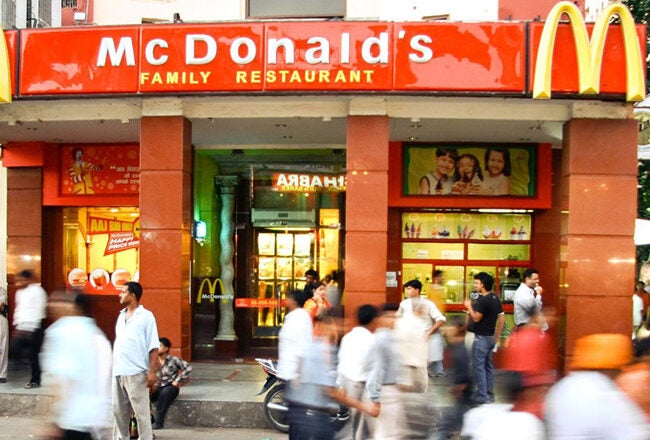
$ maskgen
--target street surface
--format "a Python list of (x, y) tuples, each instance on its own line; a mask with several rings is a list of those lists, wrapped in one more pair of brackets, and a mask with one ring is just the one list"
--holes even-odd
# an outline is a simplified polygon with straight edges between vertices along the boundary
[[(213, 440), (217, 438), (232, 440), (286, 440), (288, 436), (277, 431), (258, 429), (228, 428), (182, 427), (175, 427), (155, 431), (156, 440), (174, 440), (186, 438), (190, 438), (193, 440)], [(26, 439), (35, 440), (44, 439), (43, 434), (47, 423), (47, 419), (43, 417), (30, 417), (2, 416), (0, 419), (0, 440), (11, 439), (21, 440)]]

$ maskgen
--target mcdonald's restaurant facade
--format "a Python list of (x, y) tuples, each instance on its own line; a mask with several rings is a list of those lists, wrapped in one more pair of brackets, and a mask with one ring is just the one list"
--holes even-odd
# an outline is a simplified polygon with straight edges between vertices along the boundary
[[(634, 220), (636, 216), (637, 130), (632, 104), (645, 98), (645, 32), (621, 5), (610, 6), (596, 24), (585, 25), (575, 5), (562, 1), (543, 22), (452, 23), (326, 22), (311, 21), (180, 24), (5, 31), (0, 119), (3, 164), (7, 175), (7, 274), (10, 296), (15, 292), (14, 275), (26, 267), (35, 270), (47, 291), (79, 286), (95, 296), (95, 316), (110, 338), (119, 308), (117, 292), (124, 281), (137, 278), (144, 287), (143, 304), (155, 313), (160, 332), (174, 341), (177, 353), (194, 360), (239, 357), (274, 348), (284, 315), (283, 300), (291, 289), (303, 287), (307, 268), (329, 276), (328, 296), (351, 327), (357, 306), (401, 300), (401, 283), (416, 277), (430, 290), (434, 271), (441, 270), (446, 278), (442, 300), (448, 314), (461, 313), (475, 273), (486, 270), (496, 278), (495, 288), (510, 313), (512, 296), (524, 270), (532, 266), (540, 271), (547, 311), (556, 310), (559, 320), (551, 327), (563, 357), (570, 357), (573, 340), (584, 334), (599, 332), (631, 333), (631, 292), (635, 275)], [(612, 15), (620, 16), (620, 24), (607, 25)]]

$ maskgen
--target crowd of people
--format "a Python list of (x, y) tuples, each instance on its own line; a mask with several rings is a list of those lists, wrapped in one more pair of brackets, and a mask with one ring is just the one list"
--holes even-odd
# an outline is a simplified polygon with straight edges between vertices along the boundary
[[(464, 314), (450, 314), (449, 323), (437, 297), (444, 297), (444, 275), (436, 270), (432, 287), (415, 280), (403, 283), (404, 298), (399, 304), (361, 305), (356, 312), (357, 324), (344, 335), (333, 302), (339, 304), (340, 297), (326, 294), (330, 281), (321, 283), (316, 272), (311, 270), (304, 289), (292, 291), (286, 301), (287, 313), (278, 339), (278, 374), (286, 383), (290, 440), (361, 439), (391, 440), (413, 438), (409, 427), (414, 396), (424, 396), (432, 380), (446, 384), (453, 404), (445, 408), (427, 433), (430, 439), (609, 439), (650, 440), (650, 338), (610, 333), (585, 335), (575, 341), (567, 367), (569, 373), (558, 380), (557, 350), (549, 333), (554, 328), (553, 313), (544, 310), (539, 271), (527, 269), (513, 297), (515, 327), (503, 338), (505, 315), (491, 275), (482, 271), (474, 275), (474, 293), (464, 303)], [(159, 335), (155, 315), (142, 306), (143, 287), (137, 282), (125, 282), (118, 299), (121, 305), (112, 346), (90, 315), (90, 297), (79, 291), (55, 291), (49, 297), (28, 269), (18, 275), (11, 350), (28, 361), (32, 372), (26, 389), (48, 386), (54, 395), (53, 420), (48, 437), (66, 439), (153, 439), (153, 430), (163, 428), (167, 411), (192, 372), (191, 364), (169, 353), (172, 341)], [(0, 289), (0, 383), (6, 382), (8, 300), (5, 289)], [(329, 416), (341, 405), (350, 409), (350, 420), (338, 433)], [(501, 351), (500, 393), (495, 394), (494, 352)], [(46, 318), (52, 323), (45, 329)]]
[(79, 290), (57, 291), (48, 296), (30, 269), (18, 273), (11, 346), (8, 346), (8, 302), (6, 290), (0, 288), (0, 383), (6, 383), (8, 353), (28, 361), (31, 369), (30, 379), (24, 388), (33, 389), (45, 386), (53, 397), (52, 422), (44, 431), (45, 438), (102, 440), (106, 439), (123, 440), (136, 438), (150, 440), (154, 438), (153, 430), (163, 428), (167, 410), (178, 395), (180, 387), (188, 382), (192, 369), (191, 365), (182, 359), (169, 353), (172, 343), (167, 337), (158, 337), (158, 326), (154, 314), (140, 304), (143, 293), (142, 286), (136, 282), (125, 282), (119, 295), (120, 310), (115, 327), (115, 339), (112, 345), (91, 316), (91, 297)]

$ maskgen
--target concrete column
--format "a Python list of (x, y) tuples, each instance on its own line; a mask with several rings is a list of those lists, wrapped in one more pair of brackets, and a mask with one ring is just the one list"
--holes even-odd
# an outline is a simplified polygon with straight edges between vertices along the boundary
[(218, 333), (215, 337), (215, 340), (226, 341), (233, 341), (237, 339), (234, 328), (234, 313), (233, 306), (235, 294), (233, 285), (235, 272), (234, 259), (235, 250), (234, 235), (234, 215), (235, 197), (237, 180), (237, 176), (217, 176), (215, 179), (217, 193), (220, 203), (220, 220), (221, 224), (220, 239), (220, 244), (221, 252), (219, 258), (221, 270), (221, 279), (224, 289), (222, 293), (225, 297), (219, 301), (220, 318), (218, 329)]
[(192, 190), (192, 165), (191, 122), (180, 116), (152, 117), (141, 118), (140, 149), (140, 218), (141, 230), (140, 257), (140, 281), (144, 289), (143, 304), (155, 313), (160, 336), (166, 336), (173, 342), (172, 352), (189, 359), (191, 342), (190, 277)]
[(389, 126), (387, 116), (349, 116), (347, 132), (347, 164), (345, 264), (345, 314), (346, 326), (356, 323), (356, 309), (363, 304), (380, 304), (386, 301), (386, 289), (385, 285), (387, 261), (388, 200)]
[(560, 249), (560, 306), (565, 315), (561, 321), (562, 348), (568, 361), (571, 357), (575, 340), (585, 334), (608, 332), (631, 334), (632, 302), (635, 274), (635, 248), (633, 240), (637, 201), (637, 122), (632, 119), (574, 119), (565, 124), (562, 164), (562, 221)]

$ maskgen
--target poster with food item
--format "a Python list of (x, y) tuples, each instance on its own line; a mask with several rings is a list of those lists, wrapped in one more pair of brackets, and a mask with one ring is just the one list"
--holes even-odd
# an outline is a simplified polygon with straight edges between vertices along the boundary
[(296, 246), (295, 253), (296, 256), (307, 256), (311, 255), (311, 247), (312, 239), (311, 234), (296, 234), (295, 237)]
[(126, 282), (131, 281), (131, 276), (130, 272), (126, 269), (122, 268), (119, 268), (115, 270), (111, 276), (111, 282), (115, 288), (121, 289)]
[(68, 273), (67, 280), (69, 287), (78, 288), (85, 288), (87, 283), (88, 279), (86, 272), (80, 268), (74, 268)]
[(110, 278), (108, 273), (105, 269), (101, 268), (97, 268), (90, 272), (90, 283), (92, 287), (97, 288), (103, 288), (107, 286), (110, 282)]
[(282, 257), (284, 258), (277, 258), (277, 278), (292, 278), (292, 258)]
[(263, 257), (259, 257), (259, 278), (267, 279), (274, 278), (275, 274), (275, 258)]
[(294, 234), (277, 234), (277, 255), (284, 256), (289, 256), (293, 255)]
[(271, 233), (258, 233), (258, 251), (260, 255), (275, 255), (275, 234)]

